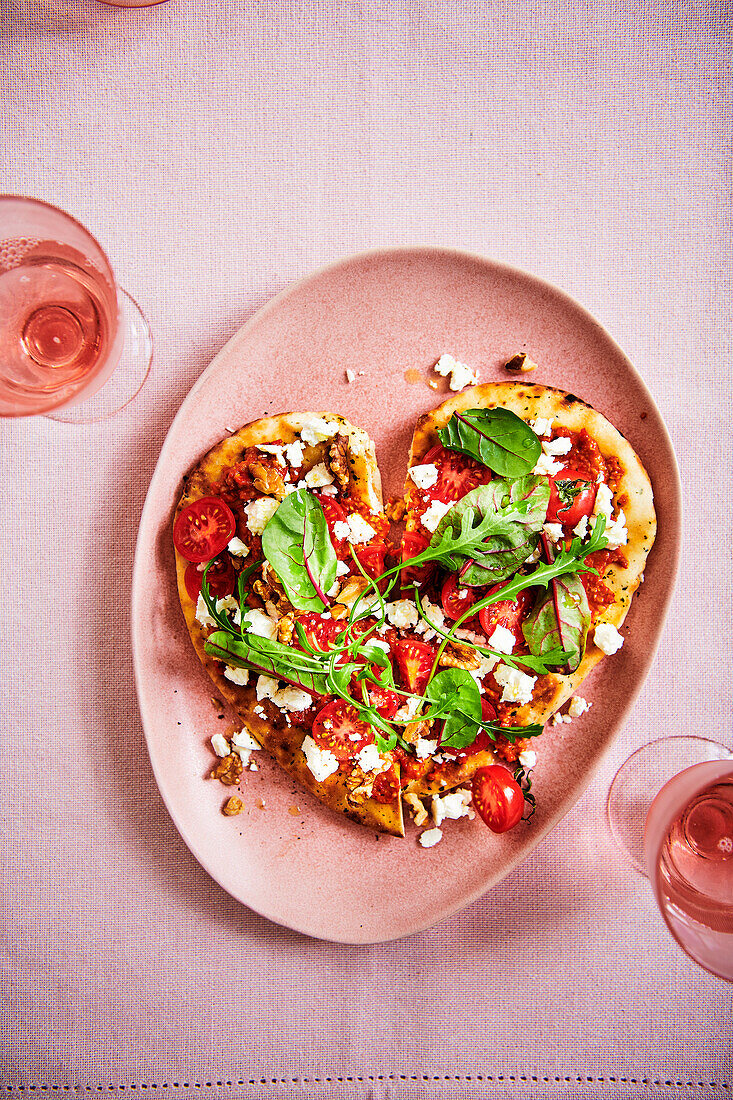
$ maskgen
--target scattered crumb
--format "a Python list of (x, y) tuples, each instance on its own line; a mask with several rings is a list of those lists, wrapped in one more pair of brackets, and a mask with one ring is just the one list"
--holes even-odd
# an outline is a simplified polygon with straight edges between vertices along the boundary
[(353, 383), (356, 376), (353, 370), (348, 367), (345, 371), (346, 383)]
[(450, 378), (449, 386), (452, 391), (456, 392), (479, 382), (477, 372), (448, 353), (443, 353), (432, 369), (438, 374)]
[(592, 705), (582, 697), (576, 695), (571, 698), (568, 709), (568, 714), (573, 718), (579, 717), (584, 713), (588, 711)]
[(433, 847), (442, 840), (443, 834), (440, 828), (435, 827), (427, 830), (420, 834), (418, 841), (422, 847), (427, 848)]
[(240, 814), (243, 808), (242, 800), (236, 796), (231, 796), (222, 807), (222, 813), (226, 816), (234, 816)]
[(552, 726), (556, 726), (564, 724), (569, 724), (572, 722), (572, 718), (568, 715), (562, 714), (560, 712), (556, 712), (551, 718), (550, 723)]
[(525, 353), (519, 353), (507, 361), (504, 365), (504, 369), (510, 373), (528, 373), (537, 369), (538, 365)]
[(438, 385), (439, 385), (438, 381), (434, 379), (430, 379), (427, 384), (431, 389), (436, 390), (438, 389)]
[(407, 805), (416, 825), (420, 827), (426, 822), (428, 815), (426, 808), (421, 800), (416, 794), (408, 792), (403, 795), (403, 800)]

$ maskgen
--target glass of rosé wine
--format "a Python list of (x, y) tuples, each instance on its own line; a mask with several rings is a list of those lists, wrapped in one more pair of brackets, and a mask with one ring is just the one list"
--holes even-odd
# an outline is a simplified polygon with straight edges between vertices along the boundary
[(118, 287), (105, 252), (91, 234), (71, 216), (46, 202), (21, 196), (0, 195), (0, 416), (11, 417), (44, 414), (61, 421), (88, 422), (104, 419), (126, 406), (139, 391), (148, 374), (152, 357), (150, 327), (134, 301)]
[(726, 746), (705, 738), (684, 736), (660, 738), (636, 751), (620, 768), (610, 788), (606, 812), (613, 835), (636, 869), (648, 877), (657, 904), (674, 939), (693, 960), (713, 974), (733, 983), (733, 754)]

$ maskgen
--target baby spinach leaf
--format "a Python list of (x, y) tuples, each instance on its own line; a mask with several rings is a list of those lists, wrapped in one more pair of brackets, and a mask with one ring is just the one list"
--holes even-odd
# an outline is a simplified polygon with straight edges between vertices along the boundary
[(535, 432), (512, 411), (502, 408), (474, 409), (454, 413), (445, 428), (438, 430), (438, 435), (444, 447), (468, 455), (484, 464), (501, 477), (513, 479), (528, 474), (534, 467), (541, 453), (541, 444)]
[(512, 481), (498, 479), (470, 491), (441, 518), (431, 541), (431, 547), (439, 548), (443, 542), (446, 547), (439, 560), (444, 567), (453, 571), (461, 570), (460, 581), (468, 586), (495, 584), (514, 573), (533, 552), (546, 516), (550, 495), (549, 481), (544, 478), (527, 477)]
[(570, 673), (577, 669), (584, 654), (586, 638), (590, 623), (590, 610), (584, 586), (578, 574), (567, 574), (552, 580), (547, 591), (522, 625), (523, 634), (531, 653), (540, 657), (549, 651), (559, 647), (568, 653), (567, 666)]
[(327, 694), (326, 671), (321, 661), (282, 643), (252, 634), (239, 638), (223, 631), (216, 631), (208, 638), (204, 647), (208, 654), (234, 667), (245, 668), (302, 688), (314, 695)]
[(478, 685), (467, 670), (455, 668), (441, 670), (427, 685), (424, 693), (431, 704), (425, 717), (431, 718), (446, 715), (440, 744), (455, 748), (464, 748), (475, 740), (481, 721), (481, 700)]
[(336, 577), (337, 558), (330, 537), (324, 513), (319, 501), (304, 488), (285, 497), (265, 527), (262, 536), (263, 553), (284, 587), (287, 596), (295, 609), (320, 612), (328, 605), (327, 591), (333, 586)]

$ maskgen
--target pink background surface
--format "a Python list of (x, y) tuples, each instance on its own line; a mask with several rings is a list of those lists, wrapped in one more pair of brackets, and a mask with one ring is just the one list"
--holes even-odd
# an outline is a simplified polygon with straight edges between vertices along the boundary
[[(729, 229), (730, 53), (723, 5), (714, 2), (423, 4), (400, 2), (245, 4), (176, 1), (143, 11), (115, 11), (86, 0), (63, 5), (12, 0), (2, 7), (0, 157), (3, 190), (33, 194), (69, 209), (103, 242), (123, 285), (140, 301), (154, 328), (157, 358), (145, 389), (125, 414), (101, 426), (74, 427), (42, 419), (3, 423), (2, 619), (4, 1092), (158, 1090), (174, 1095), (376, 1097), (727, 1095), (733, 1084), (730, 987), (696, 969), (670, 940), (644, 881), (625, 865), (606, 829), (603, 802), (616, 767), (641, 743), (672, 731), (730, 740), (730, 242)], [(225, 341), (276, 292), (321, 264), (364, 249), (399, 243), (465, 248), (533, 272), (573, 295), (605, 325), (642, 374), (664, 416), (679, 454), (687, 519), (681, 578), (653, 668), (629, 719), (580, 802), (529, 858), (495, 889), (431, 930), (385, 946), (350, 947), (321, 943), (271, 924), (230, 898), (191, 857), (162, 804), (148, 760), (133, 686), (129, 610), (132, 558), (144, 498), (165, 434), (184, 396)]]

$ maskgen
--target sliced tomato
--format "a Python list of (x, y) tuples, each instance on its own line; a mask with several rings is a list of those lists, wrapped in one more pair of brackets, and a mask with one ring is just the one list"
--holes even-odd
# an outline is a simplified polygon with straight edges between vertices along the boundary
[(375, 542), (359, 548), (356, 551), (356, 555), (360, 563), (368, 576), (374, 579), (380, 576), (385, 570), (385, 560), (387, 548), (384, 542)]
[(512, 828), (521, 820), (524, 810), (524, 796), (521, 789), (509, 771), (500, 765), (492, 765), (477, 769), (472, 781), (472, 800), (477, 811), (487, 826), (496, 833), (502, 833)]
[(371, 726), (359, 717), (357, 709), (342, 699), (334, 699), (319, 711), (314, 720), (312, 730), (312, 736), (320, 748), (329, 750), (340, 762), (352, 759), (361, 749), (374, 740), (373, 732)]
[[(324, 619), (317, 612), (299, 612), (296, 620), (303, 626), (308, 642), (315, 648), (326, 652), (332, 645), (336, 638), (343, 629), (343, 625), (336, 620), (329, 618)], [(293, 637), (293, 643), (299, 645), (297, 633)]]
[(429, 643), (412, 638), (402, 638), (393, 643), (392, 650), (395, 655), (403, 686), (413, 693), (422, 694), (427, 684), (435, 655), (435, 650)]
[(392, 718), (400, 708), (402, 704), (402, 697), (390, 690), (374, 683), (368, 683), (368, 695), (370, 703), (382, 717), (388, 720)]
[[(406, 567), (401, 570), (400, 578), (402, 587), (407, 588), (413, 585), (422, 585), (428, 582), (435, 573), (437, 569), (436, 563), (429, 562), (422, 565)], [(402, 540), (401, 559), (404, 562), (422, 553), (430, 543), (430, 538), (419, 532), (405, 532)]]
[(583, 517), (592, 514), (597, 491), (597, 484), (588, 480), (588, 473), (569, 466), (560, 471), (550, 479), (550, 498), (547, 514), (547, 522), (557, 522), (570, 527), (577, 525)]
[(436, 445), (428, 451), (422, 460), (422, 464), (434, 464), (438, 472), (437, 481), (427, 492), (431, 499), (437, 499), (445, 503), (457, 501), (479, 485), (486, 484), (492, 479), (492, 473), (487, 467), (466, 455), (446, 449), (441, 445)]
[(347, 522), (347, 515), (343, 507), (331, 497), (316, 493), (314, 495), (318, 500), (322, 507), (332, 541), (335, 547), (343, 546), (345, 540), (338, 538), (334, 532), (334, 525), (338, 522)]
[(441, 594), (441, 603), (446, 616), (452, 620), (457, 620), (470, 610), (476, 599), (470, 588), (461, 585), (456, 574), (450, 574), (443, 583)]
[[(480, 610), (478, 614), (479, 622), (482, 630), (488, 639), (497, 625), (501, 625), (513, 633), (518, 644), (524, 640), (521, 625), (531, 606), (533, 598), (526, 589), (513, 600), (500, 601)], [(486, 594), (489, 595), (499, 589), (502, 585), (497, 585)]]
[(407, 783), (423, 776), (434, 765), (430, 756), (425, 759), (420, 759), (398, 746), (393, 750), (393, 754), (400, 766), (400, 773), (403, 781)]
[[(207, 581), (211, 595), (217, 598), (223, 598), (232, 594), (236, 583), (236, 575), (231, 559), (228, 555), (222, 555), (213, 562), (207, 573)], [(201, 591), (203, 572), (196, 563), (192, 563), (187, 567), (184, 577), (186, 589), (191, 599), (196, 602)]]
[(396, 769), (393, 765), (385, 771), (378, 774), (374, 780), (371, 797), (376, 801), (383, 804), (387, 804), (393, 802), (399, 797), (400, 791), (400, 780)]
[(217, 497), (204, 497), (185, 506), (175, 521), (173, 532), (174, 544), (179, 553), (188, 561), (197, 563), (211, 560), (222, 552), (236, 532), (236, 521), (233, 513), (225, 501)]

